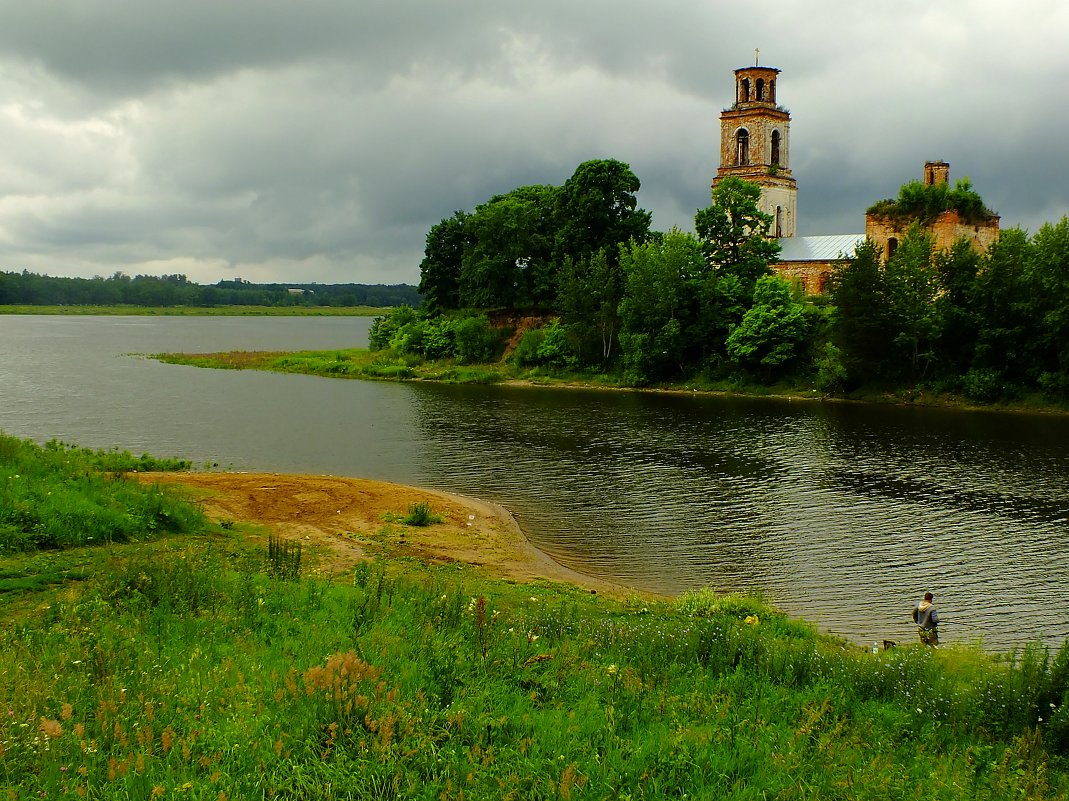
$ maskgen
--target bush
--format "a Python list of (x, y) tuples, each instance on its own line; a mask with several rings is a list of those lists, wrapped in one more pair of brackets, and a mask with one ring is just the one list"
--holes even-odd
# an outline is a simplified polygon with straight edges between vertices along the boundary
[(485, 315), (462, 318), (452, 324), (455, 341), (455, 355), (460, 364), (473, 364), (493, 361), (500, 356), (502, 345), (500, 332), (493, 328)]
[(526, 331), (514, 350), (511, 357), (512, 361), (517, 365), (521, 367), (536, 366), (542, 364), (539, 350), (546, 337), (545, 329), (536, 328)]
[(817, 372), (815, 382), (818, 390), (828, 393), (834, 393), (842, 390), (846, 382), (848, 375), (847, 370), (843, 363), (841, 350), (830, 342), (825, 344), (823, 355), (814, 360)]
[(403, 305), (391, 310), (386, 316), (375, 318), (369, 330), (369, 346), (371, 350), (380, 350), (390, 347), (391, 341), (398, 331), (405, 326), (416, 321), (417, 317), (416, 311), (409, 306)]
[(512, 359), (515, 364), (522, 367), (539, 366), (565, 367), (575, 365), (576, 359), (572, 354), (568, 339), (567, 328), (555, 320), (549, 325), (542, 328), (532, 329), (526, 332), (513, 352)]
[(999, 370), (988, 368), (971, 368), (963, 377), (962, 382), (964, 395), (971, 400), (983, 403), (990, 403), (1000, 398), (1003, 392), (1003, 378)]
[(434, 513), (427, 502), (421, 502), (410, 505), (406, 515), (402, 520), (403, 524), (421, 527), (442, 522), (442, 518)]

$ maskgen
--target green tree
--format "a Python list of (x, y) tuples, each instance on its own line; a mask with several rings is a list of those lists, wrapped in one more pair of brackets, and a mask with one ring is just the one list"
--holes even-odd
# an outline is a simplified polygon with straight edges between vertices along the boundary
[(1044, 223), (1032, 239), (1027, 282), (1040, 290), (1034, 297), (1034, 318), (1040, 322), (1036, 344), (1039, 373), (1038, 384), (1050, 395), (1060, 398), (1069, 398), (1069, 217), (1063, 217), (1059, 224)]
[(806, 305), (793, 300), (790, 284), (777, 276), (763, 276), (756, 281), (753, 304), (744, 314), (741, 323), (732, 330), (726, 341), (727, 355), (747, 369), (760, 373), (765, 380), (771, 380), (795, 366), (805, 350), (812, 327)]
[(842, 355), (842, 361), (850, 378), (850, 383), (863, 384), (876, 378), (882, 371), (882, 365), (890, 350), (894, 335), (890, 318), (888, 291), (884, 277), (879, 252), (872, 240), (867, 240), (856, 248), (855, 255), (837, 265), (832, 275), (829, 294), (835, 309), (832, 326), (832, 338)]
[(627, 164), (613, 159), (602, 159), (583, 162), (563, 185), (557, 195), (555, 243), (558, 263), (569, 256), (574, 260), (589, 258), (599, 251), (604, 253), (610, 263), (615, 264), (620, 246), (632, 240), (643, 242), (648, 237), (651, 213), (638, 208), (636, 194), (640, 188), (640, 182)]
[(557, 307), (575, 345), (576, 354), (581, 362), (588, 362), (599, 357), (602, 364), (607, 364), (613, 358), (620, 325), (619, 305), (623, 297), (624, 275), (618, 264), (610, 260), (604, 248), (588, 257), (576, 259), (566, 255), (560, 271)]
[(470, 241), (470, 234), (465, 230), (471, 215), (458, 209), (452, 217), (445, 218), (428, 232), (423, 259), (420, 265), (421, 278), (419, 289), (427, 309), (434, 312), (459, 308), (459, 284), (464, 252)]
[(941, 289), (936, 302), (943, 324), (939, 344), (939, 350), (950, 372), (956, 375), (964, 374), (972, 364), (980, 323), (975, 307), (976, 283), (981, 263), (981, 257), (963, 237), (955, 242), (951, 249), (937, 254), (935, 258), (935, 266), (938, 273)]
[(1014, 386), (1034, 384), (1039, 374), (1034, 352), (1034, 345), (1038, 333), (1033, 308), (1033, 297), (1039, 286), (1031, 287), (1026, 265), (1030, 259), (1031, 245), (1028, 235), (1020, 227), (1003, 231), (998, 241), (989, 248), (975, 283), (973, 304), (978, 320), (978, 330), (971, 369), (1000, 377), (1004, 382)]
[(625, 277), (624, 295), (620, 305), (621, 330), (620, 341), (623, 360), (630, 380), (638, 384), (681, 377), (693, 366), (683, 331), (689, 327), (692, 307), (688, 294), (688, 284), (707, 269), (701, 243), (691, 235), (674, 229), (662, 237), (646, 243), (634, 243), (621, 250), (620, 265)]
[(940, 289), (939, 275), (933, 257), (933, 238), (915, 223), (910, 226), (894, 254), (884, 265), (884, 277), (892, 324), (895, 330), (894, 343), (896, 349), (909, 365), (911, 379), (915, 380), (923, 375), (934, 356), (933, 345), (941, 332), (943, 320), (936, 302)]
[(773, 218), (759, 209), (761, 189), (758, 184), (729, 176), (712, 189), (712, 205), (697, 212), (695, 216), (695, 229), (709, 264), (721, 275), (733, 275), (739, 279), (746, 293), (750, 295), (758, 278), (772, 273), (770, 265), (777, 260), (780, 248), (776, 240), (767, 237)]
[(556, 294), (556, 280), (552, 259), (554, 236), (554, 216), (557, 188), (550, 186), (526, 186), (493, 198), (478, 207), (464, 225), (472, 240), (464, 249), (459, 282), (459, 302), (461, 307), (481, 309), (551, 308)]

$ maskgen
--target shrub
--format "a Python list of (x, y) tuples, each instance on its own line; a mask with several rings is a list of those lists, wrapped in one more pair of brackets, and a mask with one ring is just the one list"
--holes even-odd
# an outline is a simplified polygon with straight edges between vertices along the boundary
[(539, 350), (546, 337), (545, 329), (537, 328), (526, 331), (514, 350), (511, 357), (514, 363), (521, 367), (533, 366), (542, 364)]
[(825, 343), (823, 355), (814, 360), (817, 371), (815, 383), (818, 390), (828, 393), (834, 393), (842, 390), (846, 382), (848, 375), (847, 370), (843, 363), (841, 350), (833, 344), (829, 342)]
[(963, 377), (962, 383), (965, 396), (971, 400), (984, 403), (990, 403), (1001, 397), (1003, 390), (1003, 379), (1000, 371), (989, 368), (971, 368)]
[(494, 361), (500, 354), (502, 345), (500, 332), (493, 328), (485, 315), (462, 318), (452, 324), (455, 341), (455, 355), (460, 364), (470, 364)]
[(375, 318), (369, 330), (369, 346), (371, 350), (379, 350), (389, 347), (392, 339), (397, 332), (406, 325), (413, 322), (417, 319), (417, 312), (406, 304), (391, 310), (386, 316)]
[(403, 524), (420, 527), (442, 522), (441, 516), (435, 514), (427, 502), (419, 502), (409, 506), (407, 514), (402, 520)]

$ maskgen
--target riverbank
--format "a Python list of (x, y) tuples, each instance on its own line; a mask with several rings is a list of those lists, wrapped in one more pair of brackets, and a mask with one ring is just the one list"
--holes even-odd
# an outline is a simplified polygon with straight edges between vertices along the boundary
[[(457, 563), (480, 568), (490, 577), (520, 583), (539, 581), (565, 582), (588, 590), (618, 597), (639, 595), (633, 590), (574, 571), (556, 562), (528, 541), (516, 521), (504, 507), (461, 495), (366, 479), (325, 476), (215, 472), (137, 473), (138, 480), (146, 484), (179, 485), (187, 490), (211, 520), (221, 523), (240, 521), (261, 525), (274, 534), (302, 544), (315, 554), (321, 574), (348, 575), (359, 562), (378, 556), (419, 559), (431, 564)], [(405, 526), (398, 523), (409, 508), (425, 503), (440, 520), (426, 526)]]
[(550, 371), (545, 368), (523, 369), (506, 361), (462, 366), (451, 360), (426, 361), (417, 357), (399, 357), (389, 353), (361, 348), (348, 348), (322, 351), (270, 352), (163, 353), (149, 356), (165, 363), (220, 369), (242, 369), (310, 375), (323, 377), (394, 381), (421, 381), (458, 384), (492, 384), (521, 387), (532, 386), (546, 388), (607, 390), (675, 394), (704, 394), (770, 398), (793, 401), (860, 403), (958, 409), (964, 411), (1004, 412), (1069, 415), (1069, 406), (1051, 404), (1043, 399), (1032, 397), (1011, 403), (980, 404), (957, 395), (915, 390), (866, 390), (848, 394), (823, 393), (813, 388), (786, 384), (766, 385), (700, 381), (637, 387), (627, 384), (622, 376), (595, 372)]
[[(507, 511), (474, 499), (398, 485), (325, 476), (132, 472), (129, 454), (0, 439), (0, 532), (16, 532), (0, 561), (0, 794), (12, 797), (167, 798), (506, 798), (899, 798), (908, 787), (940, 799), (1069, 799), (1069, 689), (1065, 669), (1069, 650), (1026, 649), (1009, 660), (962, 648), (899, 647), (873, 652), (824, 635), (755, 598), (701, 590), (670, 600), (579, 589), (530, 552)], [(83, 530), (93, 509), (103, 522), (121, 517), (142, 524), (121, 539)], [(70, 545), (32, 547), (40, 526), (63, 519)], [(441, 521), (424, 527), (403, 521), (420, 504)], [(141, 456), (136, 464), (169, 471), (183, 465)]]

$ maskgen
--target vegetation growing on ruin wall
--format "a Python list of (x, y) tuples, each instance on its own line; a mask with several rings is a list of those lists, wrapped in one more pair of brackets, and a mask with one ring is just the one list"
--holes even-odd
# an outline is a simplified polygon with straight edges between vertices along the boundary
[(900, 220), (916, 220), (929, 224), (941, 213), (952, 210), (958, 212), (964, 222), (972, 224), (986, 221), (995, 216), (986, 206), (982, 198), (973, 188), (968, 178), (962, 178), (951, 188), (949, 183), (926, 184), (916, 180), (907, 183), (901, 187), (898, 198), (881, 200), (871, 206), (866, 212), (875, 216), (891, 217)]

